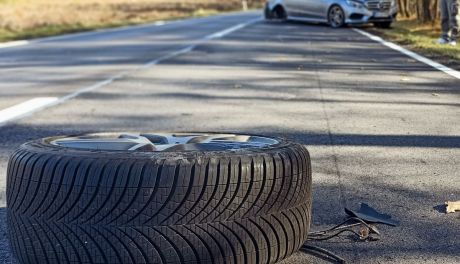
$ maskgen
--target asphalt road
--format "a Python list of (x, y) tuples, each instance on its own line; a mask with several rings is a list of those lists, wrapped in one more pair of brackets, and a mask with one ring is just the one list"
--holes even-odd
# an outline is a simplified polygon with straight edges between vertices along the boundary
[[(460, 214), (442, 214), (439, 206), (447, 200), (460, 200), (460, 88), (458, 80), (375, 42), (348, 28), (332, 29), (326, 26), (297, 23), (269, 23), (260, 21), (218, 38), (209, 36), (258, 17), (255, 13), (241, 13), (178, 22), (160, 26), (153, 25), (47, 39), (19, 47), (0, 49), (0, 110), (37, 97), (63, 97), (88, 87), (97, 88), (0, 128), (0, 263), (12, 263), (6, 235), (4, 190), (8, 155), (19, 145), (29, 140), (53, 135), (103, 131), (204, 130), (252, 132), (286, 137), (304, 144), (311, 152), (314, 170), (314, 203), (312, 228), (317, 231), (345, 220), (344, 207), (357, 208), (362, 201), (402, 222), (399, 227), (381, 226), (382, 240), (374, 242), (359, 242), (347, 236), (315, 244), (326, 248), (354, 263), (460, 263)], [(324, 259), (298, 253), (283, 263), (325, 263)], [(112, 80), (96, 87), (91, 87), (105, 80)]]

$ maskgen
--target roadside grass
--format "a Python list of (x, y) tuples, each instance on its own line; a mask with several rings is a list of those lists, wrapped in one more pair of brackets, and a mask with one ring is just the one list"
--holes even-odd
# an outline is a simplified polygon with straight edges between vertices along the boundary
[[(147, 23), (157, 21), (206, 16), (223, 12), (242, 10), (241, 0), (120, 0), (4, 0), (0, 0), (0, 41), (19, 40), (92, 30), (106, 28)], [(249, 2), (251, 8), (260, 7), (264, 0), (253, 0)]]
[(421, 24), (413, 19), (404, 19), (406, 20), (401, 20), (394, 23), (391, 29), (368, 28), (367, 30), (386, 39), (404, 46), (423, 55), (460, 70), (460, 42), (456, 46), (444, 45), (440, 45), (435, 42), (441, 33), (438, 22), (431, 24)]

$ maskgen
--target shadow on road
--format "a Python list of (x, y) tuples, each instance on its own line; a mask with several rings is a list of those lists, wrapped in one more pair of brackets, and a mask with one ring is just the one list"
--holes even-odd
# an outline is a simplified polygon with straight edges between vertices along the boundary
[[(403, 257), (413, 256), (415, 258), (422, 258), (428, 256), (441, 259), (458, 258), (458, 249), (460, 245), (458, 238), (459, 233), (455, 221), (460, 220), (458, 216), (439, 213), (429, 206), (425, 208), (418, 206), (410, 207), (394, 207), (388, 204), (385, 200), (373, 199), (370, 204), (375, 208), (386, 213), (390, 213), (395, 218), (401, 221), (401, 227), (391, 227), (383, 225), (377, 225), (382, 234), (381, 240), (373, 242), (362, 242), (351, 236), (344, 235), (332, 240), (323, 242), (311, 242), (315, 245), (327, 248), (340, 255), (346, 253), (355, 256), (355, 261), (359, 261), (361, 255), (366, 255), (366, 261), (381, 261), (385, 262), (399, 260)], [(314, 184), (313, 223), (313, 230), (322, 230), (326, 222), (330, 227), (345, 220), (347, 216), (343, 210), (331, 210), (328, 202), (331, 193), (336, 192), (337, 187), (323, 184)], [(417, 191), (409, 188), (390, 186), (378, 183), (368, 185), (369, 190), (384, 193), (389, 196), (416, 201), (432, 200), (432, 192)], [(348, 203), (357, 209), (360, 202), (370, 202), (361, 196), (356, 196), (361, 192), (357, 189), (356, 192), (350, 192)], [(421, 213), (430, 213), (437, 214), (437, 218), (443, 218), (443, 222), (436, 219), (422, 218), (415, 216)], [(446, 191), (459, 192), (455, 188)]]
[[(307, 146), (367, 146), (390, 147), (427, 148), (460, 148), (460, 136), (424, 135), (396, 135), (346, 134), (324, 134), (313, 132), (274, 132), (283, 130), (280, 128), (243, 128), (221, 131), (224, 132), (247, 133), (263, 133), (270, 136), (278, 136), (287, 138), (295, 141)], [(154, 124), (163, 120), (171, 121), (172, 118), (178, 123), (189, 118), (188, 113), (181, 116), (158, 116), (145, 114), (147, 115), (130, 115), (122, 116), (100, 115), (100, 122), (96, 123), (88, 124), (83, 123), (75, 124), (71, 127), (63, 124), (57, 124), (50, 126), (32, 126), (17, 124), (5, 127), (0, 135), (0, 142), (6, 142), (0, 150), (0, 154), (6, 154), (27, 141), (35, 140), (40, 138), (59, 135), (72, 135), (84, 133), (91, 133), (102, 132), (98, 127), (102, 124), (106, 127), (102, 130), (107, 132), (116, 131), (134, 131), (138, 129), (149, 132), (144, 123), (148, 122)], [(167, 129), (157, 125), (154, 125), (159, 131)], [(126, 124), (139, 123), (131, 127), (127, 129)], [(190, 131), (198, 131), (196, 128)]]
[[(337, 192), (345, 191), (347, 204), (353, 206), (365, 201), (380, 211), (391, 214), (403, 223), (397, 228), (382, 227), (383, 239), (377, 242), (365, 243), (343, 239), (320, 243), (334, 252), (352, 257), (357, 263), (362, 257), (367, 262), (388, 262), (403, 257), (421, 260), (426, 256), (429, 260), (458, 258), (459, 236), (456, 215), (444, 215), (433, 208), (448, 194), (459, 194), (455, 185), (445, 189), (447, 180), (432, 172), (446, 172), (446, 176), (454, 174), (446, 164), (453, 168), (451, 159), (460, 147), (460, 137), (457, 132), (447, 129), (460, 105), (456, 97), (460, 92), (457, 81), (420, 63), (412, 61), (353, 33), (348, 29), (331, 29), (325, 26), (263, 23), (209, 44), (200, 45), (191, 53), (164, 62), (153, 70), (145, 70), (117, 81), (109, 87), (80, 96), (74, 100), (12, 125), (2, 127), (0, 135), (0, 172), (6, 173), (7, 158), (19, 145), (27, 141), (49, 136), (107, 131), (122, 131), (215, 130), (226, 132), (254, 133), (286, 137), (305, 145), (312, 150), (315, 183), (314, 187), (313, 228), (317, 229), (340, 223), (344, 218), (343, 205), (337, 203)], [(142, 48), (147, 55), (149, 49), (144, 42), (141, 46), (116, 44), (87, 48), (80, 43), (68, 51), (86, 55), (71, 62), (77, 67), (90, 64), (109, 65), (130, 65), (141, 62), (131, 60), (131, 49)], [(52, 45), (48, 51), (36, 50), (37, 60), (18, 63), (19, 67), (47, 67), (47, 73), (67, 64), (49, 59), (54, 53)], [(5, 208), (0, 210), (0, 261), (10, 258), (5, 242)], [(342, 152), (342, 183), (338, 182), (337, 155), (331, 147)], [(417, 167), (420, 157), (431, 159), (432, 163), (421, 169)], [(176, 43), (174, 37), (166, 35), (163, 45)], [(55, 81), (56, 76), (49, 74), (39, 81)], [(328, 129), (327, 118), (337, 125), (336, 130)], [(412, 181), (406, 184), (402, 175), (410, 176)], [(37, 82), (34, 76), (29, 76), (26, 82)], [(11, 82), (20, 81), (18, 77), (11, 76)], [(117, 59), (108, 55), (118, 53)], [(99, 53), (98, 61), (92, 56)], [(405, 135), (404, 131), (417, 131)], [(427, 120), (434, 112), (435, 118)], [(328, 134), (328, 130), (340, 132)], [(66, 45), (65, 40), (58, 45)]]
[[(435, 221), (428, 219), (419, 219), (411, 217), (412, 213), (408, 211), (407, 215), (396, 215), (403, 224), (399, 227), (389, 227), (382, 225), (377, 226), (382, 234), (382, 240), (373, 242), (361, 242), (352, 236), (343, 235), (329, 241), (310, 243), (328, 249), (341, 256), (354, 256), (359, 261), (359, 254), (366, 254), (366, 261), (388, 261), (395, 260), (403, 256), (414, 256), (418, 257), (428, 255), (441, 258), (457, 257), (460, 244), (458, 240), (458, 232), (451, 232), (457, 226), (446, 221)], [(331, 208), (330, 195), (336, 192), (337, 186), (322, 184), (315, 184), (314, 188), (312, 230), (325, 229), (341, 222), (347, 217), (342, 208)], [(12, 263), (11, 255), (8, 242), (6, 222), (6, 208), (0, 208), (0, 263)], [(431, 193), (423, 192), (402, 188), (393, 188), (376, 184), (372, 188), (384, 188), (393, 195), (421, 199), (430, 199)], [(379, 210), (388, 210), (392, 213), (397, 213), (406, 210), (406, 208), (392, 208), (387, 206), (384, 201), (372, 201), (371, 205)], [(359, 202), (365, 202), (362, 197), (351, 196), (348, 201), (355, 202), (356, 208)], [(430, 242), (432, 237), (443, 237), (443, 244)], [(440, 215), (440, 217), (452, 220), (456, 215)], [(295, 255), (290, 261), (294, 260), (300, 256)], [(392, 252), (391, 256), (387, 252)]]
[(7, 229), (6, 212), (6, 208), (4, 207), (0, 207), (0, 263), (8, 264), (12, 263), (12, 259), (9, 242), (8, 239)]

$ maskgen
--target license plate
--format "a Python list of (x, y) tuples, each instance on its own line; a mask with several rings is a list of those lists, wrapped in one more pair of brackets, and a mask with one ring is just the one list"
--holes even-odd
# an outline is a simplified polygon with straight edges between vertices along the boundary
[(384, 12), (376, 12), (375, 14), (374, 12), (374, 17), (379, 18), (389, 17), (389, 14)]

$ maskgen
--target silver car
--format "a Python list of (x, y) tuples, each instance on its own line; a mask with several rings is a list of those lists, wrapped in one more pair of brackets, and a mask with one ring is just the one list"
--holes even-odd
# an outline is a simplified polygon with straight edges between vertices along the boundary
[(374, 23), (375, 26), (383, 28), (389, 28), (396, 17), (398, 10), (396, 0), (268, 0), (265, 9), (264, 14), (266, 19), (282, 19), (297, 20), (311, 22), (322, 22), (330, 24), (333, 27), (341, 27), (347, 24), (355, 24)]

